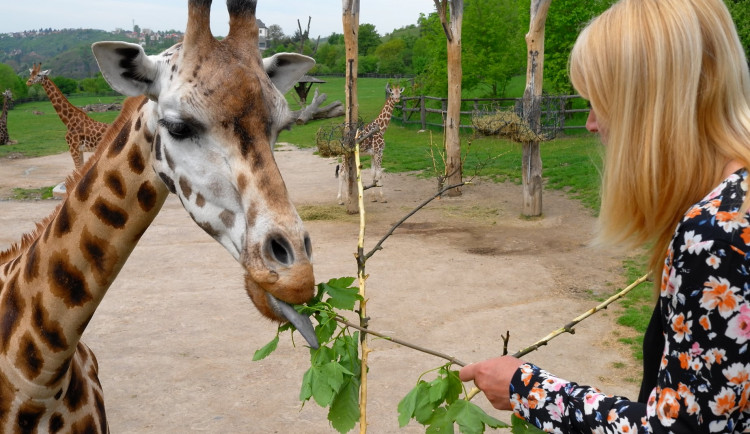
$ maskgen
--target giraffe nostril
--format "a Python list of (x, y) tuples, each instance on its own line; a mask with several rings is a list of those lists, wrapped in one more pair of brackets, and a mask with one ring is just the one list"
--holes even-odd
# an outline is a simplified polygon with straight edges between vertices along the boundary
[(294, 261), (294, 256), (292, 252), (292, 249), (288, 241), (284, 238), (280, 236), (273, 236), (267, 244), (268, 252), (275, 261), (287, 266), (291, 265)]
[(310, 261), (312, 258), (312, 246), (310, 238), (308, 234), (305, 234), (304, 241), (305, 250), (308, 258)]

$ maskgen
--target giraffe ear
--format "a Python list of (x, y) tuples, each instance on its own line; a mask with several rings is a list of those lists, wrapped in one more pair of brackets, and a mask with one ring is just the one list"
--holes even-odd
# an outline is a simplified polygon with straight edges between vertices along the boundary
[(150, 59), (140, 45), (123, 42), (97, 42), (92, 45), (92, 50), (103, 76), (113, 89), (127, 96), (134, 96), (145, 95), (155, 100), (158, 95), (157, 77), (158, 73), (157, 63)]
[(273, 83), (283, 95), (294, 86), (297, 82), (308, 70), (314, 66), (315, 60), (307, 56), (295, 53), (277, 53), (271, 57), (263, 59), (264, 69)]

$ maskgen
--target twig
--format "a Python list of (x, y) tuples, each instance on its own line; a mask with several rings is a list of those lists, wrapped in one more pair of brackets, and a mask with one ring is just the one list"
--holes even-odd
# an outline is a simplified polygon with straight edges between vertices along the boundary
[(381, 249), (382, 244), (392, 235), (395, 230), (409, 218), (433, 200), (440, 196), (447, 191), (464, 185), (467, 183), (465, 182), (461, 182), (444, 188), (434, 195), (423, 202), (397, 222), (391, 228), (378, 242), (373, 249), (364, 256), (365, 260), (369, 259), (376, 251)]
[(454, 364), (464, 367), (467, 364), (460, 360), (446, 354), (425, 348), (415, 344), (377, 332), (369, 328), (361, 327), (348, 321), (344, 318), (338, 315), (333, 318), (338, 322), (346, 326), (351, 327), (364, 333), (373, 335), (397, 344), (447, 360)]
[[(360, 221), (360, 226), (356, 258), (358, 267), (358, 272), (359, 294), (361, 297), (358, 310), (360, 326), (367, 328), (369, 318), (367, 317), (366, 308), (367, 301), (366, 294), (366, 273), (365, 267), (366, 259), (363, 259), (366, 220), (364, 204), (364, 191), (361, 176), (360, 148), (358, 147), (362, 140), (358, 140), (361, 130), (357, 130), (355, 137), (355, 142), (354, 153), (356, 172), (356, 179), (358, 191), (358, 202)], [(368, 383), (367, 379), (368, 367), (368, 360), (370, 351), (364, 332), (360, 340), (361, 351), (360, 390), (360, 433), (363, 434), (367, 432), (367, 397)]]
[(577, 324), (599, 311), (605, 309), (612, 303), (627, 295), (630, 291), (645, 281), (649, 278), (650, 272), (639, 278), (622, 290), (595, 307), (573, 319), (573, 320), (549, 334), (532, 345), (513, 354), (514, 357), (519, 358), (547, 344), (551, 340), (564, 333), (575, 333), (574, 328)]
[[(605, 309), (612, 303), (618, 300), (626, 295), (636, 287), (648, 279), (651, 273), (647, 273), (639, 278), (622, 290), (588, 311), (580, 315), (562, 327), (549, 334), (532, 345), (513, 354), (513, 357), (519, 358), (549, 343), (549, 341), (564, 333), (569, 333), (574, 334), (573, 327), (585, 319), (597, 312)], [(481, 391), (475, 386), (467, 395), (465, 399), (470, 400)], [(507, 340), (505, 336), (503, 338), (505, 347), (504, 354), (507, 354)]]

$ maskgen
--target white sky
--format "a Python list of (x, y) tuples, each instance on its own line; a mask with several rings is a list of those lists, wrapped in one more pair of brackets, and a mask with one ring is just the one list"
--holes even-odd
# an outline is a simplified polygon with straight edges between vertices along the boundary
[[(142, 28), (154, 30), (184, 30), (187, 18), (187, 0), (0, 0), (0, 33), (14, 32), (44, 28), (89, 28), (110, 31), (120, 28), (129, 30), (133, 29), (133, 22)], [(342, 0), (258, 0), (257, 16), (267, 26), (279, 24), (286, 35), (294, 35), (299, 20), (304, 31), (307, 25), (308, 17), (312, 17), (310, 28), (311, 37), (328, 36), (333, 32), (342, 33)], [(434, 0), (360, 0), (360, 24), (373, 24), (381, 36), (395, 29), (411, 24), (416, 24), (420, 13), (428, 14), (435, 11)], [(228, 15), (225, 1), (215, 0), (212, 6), (212, 31), (215, 36), (225, 36), (228, 31)]]

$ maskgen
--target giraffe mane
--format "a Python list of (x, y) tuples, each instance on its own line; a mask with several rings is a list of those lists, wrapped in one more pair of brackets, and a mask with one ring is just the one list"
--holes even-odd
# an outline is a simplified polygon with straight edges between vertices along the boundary
[[(0, 251), (0, 264), (4, 264), (16, 258), (26, 251), (31, 244), (41, 235), (43, 231), (58, 214), (64, 202), (64, 201), (53, 209), (51, 214), (36, 223), (35, 228), (21, 237), (20, 241), (13, 244), (5, 251)], [(127, 98), (124, 102), (122, 110), (116, 119), (109, 127), (101, 139), (101, 143), (111, 143), (122, 129), (125, 124), (139, 108), (149, 100), (144, 96)], [(109, 146), (97, 146), (97, 150), (93, 154), (80, 169), (73, 171), (65, 180), (66, 191), (72, 191), (75, 186), (83, 176), (100, 157), (104, 151)]]

